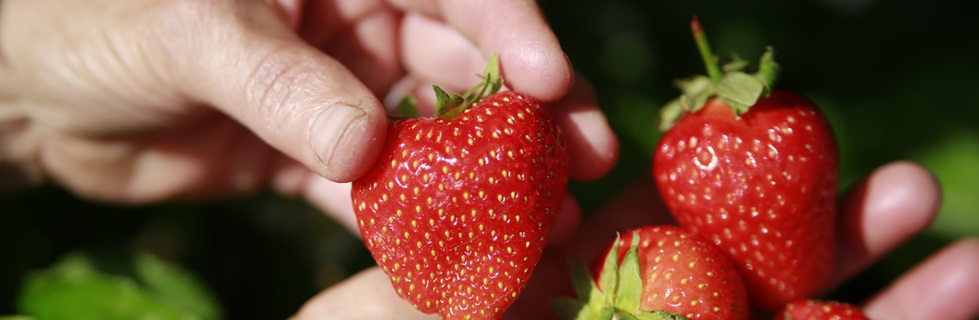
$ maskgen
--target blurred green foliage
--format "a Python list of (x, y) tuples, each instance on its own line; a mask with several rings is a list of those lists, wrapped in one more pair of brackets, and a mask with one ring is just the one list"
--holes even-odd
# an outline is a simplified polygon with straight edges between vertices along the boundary
[[(621, 161), (609, 176), (594, 182), (573, 182), (571, 188), (588, 212), (601, 205), (636, 177), (648, 175), (650, 157), (658, 137), (655, 127), (659, 107), (678, 93), (671, 81), (704, 71), (687, 28), (691, 17), (698, 14), (716, 53), (735, 52), (754, 62), (767, 44), (773, 46), (783, 71), (779, 85), (809, 97), (827, 112), (841, 145), (841, 188), (847, 188), (882, 164), (905, 158), (928, 166), (943, 186), (944, 196), (941, 212), (933, 226), (846, 285), (834, 295), (856, 301), (866, 297), (902, 272), (948, 242), (963, 236), (979, 236), (979, 97), (979, 22), (976, 3), (965, 0), (912, 1), (908, 0), (709, 1), (575, 0), (541, 0), (540, 4), (577, 69), (595, 87), (600, 102), (622, 143)], [(134, 281), (110, 277), (100, 280), (105, 290), (122, 290), (121, 281), (147, 292), (172, 292), (200, 285), (209, 289), (222, 309), (204, 313), (231, 318), (285, 318), (317, 291), (373, 263), (358, 239), (302, 201), (267, 194), (221, 202), (168, 204), (142, 207), (120, 207), (83, 201), (57, 188), (51, 187), (0, 199), (0, 314), (41, 312), (30, 302), (42, 275), (56, 273), (70, 261), (54, 264), (66, 254), (78, 250), (124, 252), (147, 251), (190, 272), (186, 280), (140, 280), (140, 275), (114, 270)], [(194, 302), (164, 299), (145, 302), (165, 308)]]
[(209, 293), (184, 271), (166, 264), (146, 253), (132, 255), (126, 254), (95, 257), (80, 253), (70, 253), (49, 269), (31, 274), (25, 279), (19, 299), (20, 312), (42, 319), (161, 319), (213, 320), (221, 318), (221, 311)]

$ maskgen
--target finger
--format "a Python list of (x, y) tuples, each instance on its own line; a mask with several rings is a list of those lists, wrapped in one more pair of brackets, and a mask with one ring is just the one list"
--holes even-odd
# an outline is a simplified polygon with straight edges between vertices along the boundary
[(125, 203), (142, 203), (178, 199), (197, 199), (239, 195), (257, 190), (267, 183), (270, 164), (281, 156), (239, 125), (224, 117), (216, 117), (211, 121), (202, 122), (171, 132), (144, 135), (127, 140), (96, 139), (55, 132), (48, 133), (38, 155), (51, 178), (79, 195), (92, 199)]
[(834, 283), (840, 283), (871, 264), (898, 245), (924, 229), (935, 218), (940, 201), (940, 189), (935, 179), (928, 170), (916, 164), (908, 162), (895, 162), (877, 169), (855, 187), (841, 200), (838, 247), (838, 266)]
[(979, 268), (979, 240), (970, 238), (961, 240), (943, 249), (899, 278), (865, 305), (864, 310), (871, 319), (938, 319), (961, 320), (976, 319), (979, 315), (979, 277), (975, 273)]
[[(441, 16), (435, 19), (408, 14), (405, 21), (402, 46), (405, 51), (406, 63), (411, 71), (438, 70), (455, 70), (450, 77), (462, 77), (480, 73), (486, 57), (495, 52), (500, 55), (501, 69), (509, 87), (545, 101), (553, 101), (562, 97), (571, 87), (573, 80), (572, 69), (556, 37), (547, 24), (535, 2), (531, 0), (481, 1), (449, 1), (440, 1)], [(425, 76), (431, 79), (444, 79), (440, 73), (430, 73)], [(448, 25), (441, 27), (442, 32), (430, 32), (443, 21)], [(464, 45), (471, 49), (463, 50), (446, 50), (446, 46), (451, 49)], [(461, 69), (449, 69), (443, 67), (447, 62)], [(474, 52), (471, 44), (476, 44)]]
[(415, 11), (429, 16), (436, 17), (440, 15), (439, 0), (388, 0), (389, 4), (404, 11)]
[(390, 281), (385, 273), (375, 266), (360, 272), (338, 284), (318, 294), (304, 304), (296, 315), (291, 318), (296, 320), (311, 319), (336, 319), (340, 320), (377, 319), (403, 319), (407, 320), (416, 319), (439, 319), (437, 315), (426, 315), (416, 310), (405, 300), (401, 299), (392, 288)]
[(302, 39), (344, 65), (378, 96), (384, 94), (396, 80), (403, 75), (398, 38), (400, 15), (394, 11), (389, 9), (379, 0), (341, 0), (337, 1), (309, 1), (303, 8), (303, 19), (298, 31)]
[(619, 143), (604, 114), (599, 108), (592, 87), (581, 77), (577, 77), (574, 86), (569, 95), (549, 106), (552, 115), (562, 130), (567, 142), (568, 151), (571, 156), (570, 165), (571, 178), (578, 180), (592, 180), (600, 178), (610, 171), (617, 162), (619, 154)]
[(508, 80), (510, 87), (546, 101), (553, 101), (563, 96), (572, 86), (573, 74), (569, 61), (561, 48), (557, 38), (547, 24), (536, 2), (532, 0), (492, 0), (468, 1), (442, 0), (441, 4), (443, 12), (443, 18), (468, 38), (477, 44), (484, 56), (488, 56), (494, 52), (498, 52), (501, 58), (501, 67)]
[(363, 174), (373, 163), (382, 143), (386, 126), (386, 119), (377, 97), (343, 65), (304, 43), (294, 35), (271, 8), (259, 2), (232, 2), (239, 7), (215, 10), (218, 14), (200, 14), (203, 34), (190, 43), (179, 43), (175, 46), (194, 51), (181, 53), (199, 58), (179, 64), (178, 72), (185, 74), (192, 85), (184, 89), (199, 100), (215, 106), (250, 129), (269, 144), (323, 176), (334, 181), (349, 181)]
[[(465, 92), (481, 80), (476, 76), (483, 73), (487, 59), (477, 47), (473, 46), (472, 42), (450, 26), (435, 18), (410, 12), (405, 14), (402, 22), (401, 37), (401, 46), (405, 67), (410, 74), (422, 81), (427, 88), (422, 91), (421, 99), (434, 99), (434, 94), (430, 85), (437, 85), (449, 92)], [(509, 74), (503, 73), (504, 81), (510, 83)], [(501, 64), (508, 63), (508, 57), (500, 57)]]

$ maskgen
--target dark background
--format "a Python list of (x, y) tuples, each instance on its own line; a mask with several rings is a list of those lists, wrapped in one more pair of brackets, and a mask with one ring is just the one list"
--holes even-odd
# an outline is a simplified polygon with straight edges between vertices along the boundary
[[(545, 0), (539, 1), (577, 69), (596, 87), (601, 104), (623, 143), (620, 163), (608, 177), (591, 183), (573, 182), (571, 188), (587, 211), (596, 208), (635, 177), (646, 173), (658, 134), (655, 129), (658, 107), (678, 94), (671, 80), (705, 72), (687, 27), (691, 17), (698, 14), (716, 53), (735, 52), (754, 62), (767, 44), (774, 47), (783, 70), (779, 85), (807, 96), (827, 112), (839, 140), (841, 159), (841, 186), (843, 190), (878, 166), (899, 159), (914, 160), (932, 169), (943, 186), (944, 200), (939, 218), (925, 231), (833, 294), (837, 298), (859, 302), (915, 263), (956, 238), (979, 235), (979, 77), (979, 11), (972, 1), (813, 0), (803, 1), (735, 1)], [(205, 203), (176, 203), (138, 207), (121, 207), (83, 201), (54, 186), (0, 198), (0, 314), (18, 314), (18, 299), (26, 274), (49, 267), (66, 253), (82, 250), (99, 253), (99, 257), (124, 255), (132, 250), (147, 251), (192, 273), (213, 293), (227, 318), (284, 318), (296, 311), (304, 301), (323, 288), (373, 263), (358, 239), (303, 202), (265, 193), (242, 199)]]

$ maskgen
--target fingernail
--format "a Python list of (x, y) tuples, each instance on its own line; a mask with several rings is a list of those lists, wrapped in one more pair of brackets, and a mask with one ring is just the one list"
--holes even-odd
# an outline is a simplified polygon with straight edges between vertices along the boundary
[(366, 128), (366, 115), (364, 111), (358, 108), (346, 105), (336, 105), (329, 108), (319, 115), (313, 124), (311, 142), (313, 150), (324, 170), (322, 174), (329, 179), (336, 180), (349, 176), (361, 150), (365, 149), (358, 138), (364, 136)]

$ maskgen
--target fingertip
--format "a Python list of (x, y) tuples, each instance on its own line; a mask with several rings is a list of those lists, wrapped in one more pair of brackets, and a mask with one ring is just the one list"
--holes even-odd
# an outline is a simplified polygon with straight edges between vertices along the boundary
[(905, 161), (896, 161), (880, 167), (852, 189), (842, 200), (839, 222), (840, 227), (838, 281), (842, 281), (888, 252), (911, 237), (925, 229), (935, 218), (940, 204), (941, 194), (938, 182), (928, 169), (916, 163)]
[(335, 182), (349, 182), (363, 175), (374, 163), (383, 145), (383, 138), (386, 132), (386, 120), (378, 103), (374, 101), (358, 107), (341, 104), (325, 108), (323, 112), (317, 115), (310, 130), (310, 141), (313, 152), (317, 157), (317, 163), (321, 174), (326, 178)]
[(567, 142), (568, 151), (571, 156), (570, 171), (572, 179), (587, 181), (600, 178), (609, 172), (618, 161), (619, 153), (619, 142), (603, 112), (599, 109), (591, 87), (580, 77), (570, 94), (562, 100), (555, 103), (549, 108), (556, 121), (561, 128)]
[[(513, 39), (514, 43), (505, 43), (499, 46), (499, 54), (502, 74), (509, 88), (528, 94), (544, 102), (554, 102), (560, 100), (571, 91), (575, 82), (574, 74), (569, 61), (559, 47), (551, 47), (544, 43), (523, 43), (518, 41), (522, 39)], [(487, 48), (488, 51), (494, 48)]]
[(536, 2), (531, 0), (491, 1), (442, 1), (442, 13), (445, 20), (478, 46), (483, 55), (487, 57), (494, 52), (499, 54), (502, 71), (509, 87), (532, 96), (545, 102), (560, 100), (571, 88), (574, 81), (573, 69), (556, 36), (551, 29)]
[(908, 161), (897, 161), (886, 165), (874, 172), (877, 177), (874, 185), (890, 186), (889, 192), (884, 194), (875, 211), (880, 212), (888, 210), (901, 210), (911, 213), (918, 213), (922, 222), (922, 227), (930, 223), (938, 211), (941, 201), (941, 187), (935, 175), (927, 168), (919, 164)]

